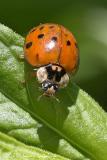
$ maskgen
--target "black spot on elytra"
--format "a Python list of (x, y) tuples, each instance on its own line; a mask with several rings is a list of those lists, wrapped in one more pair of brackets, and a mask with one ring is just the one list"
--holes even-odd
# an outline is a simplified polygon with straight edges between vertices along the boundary
[(66, 38), (68, 35), (69, 34), (65, 34)]
[(69, 46), (71, 45), (71, 43), (68, 39), (66, 44), (68, 45), (66, 46)]
[(54, 28), (53, 24), (52, 26), (49, 26), (50, 29)]
[(39, 34), (38, 37), (39, 39), (44, 37), (44, 34)]
[(26, 42), (26, 47), (27, 49), (31, 47), (32, 46), (32, 42), (28, 42), (27, 44)]
[(31, 30), (30, 33), (34, 32), (36, 29), (37, 28), (35, 28)]
[(42, 30), (44, 27), (45, 26), (42, 26), (38, 29)]
[(51, 41), (52, 40), (53, 41), (57, 41), (57, 37), (52, 37)]
[(39, 61), (39, 54), (37, 52), (36, 56), (36, 60)]

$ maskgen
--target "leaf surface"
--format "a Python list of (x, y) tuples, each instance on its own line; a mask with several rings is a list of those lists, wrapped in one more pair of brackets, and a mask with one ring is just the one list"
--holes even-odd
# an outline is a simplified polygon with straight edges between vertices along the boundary
[[(19, 61), (19, 56), (23, 53), (23, 49), (24, 39), (19, 35), (15, 33), (10, 29), (1, 24), (0, 27), (0, 91), (9, 98), (13, 102), (19, 107), (24, 109), (27, 112), (33, 117), (32, 122), (38, 126), (38, 130), (35, 130), (35, 127), (27, 128), (27, 132), (31, 128), (34, 136), (37, 134), (39, 141), (39, 147), (43, 147), (54, 152), (61, 154), (72, 159), (76, 159), (80, 160), (84, 159), (89, 158), (93, 160), (107, 160), (107, 115), (102, 109), (88, 94), (83, 91), (77, 86), (70, 82), (67, 88), (61, 90), (57, 95), (60, 101), (59, 103), (53, 98), (42, 97), (40, 101), (37, 100), (38, 96), (40, 96), (41, 92), (38, 88), (38, 83), (36, 82), (36, 78), (31, 76), (32, 74), (32, 67), (25, 63), (25, 70), (26, 88), (24, 88), (20, 82), (24, 80), (24, 63)], [(16, 136), (16, 138), (20, 139), (21, 131), (25, 135), (24, 129), (26, 130), (26, 127), (21, 130), (20, 129), (20, 124), (16, 123), (10, 127), (12, 130), (8, 132), (12, 135)], [(43, 142), (48, 143), (48, 139), (53, 141), (49, 144), (56, 144), (55, 148), (48, 144), (46, 148)], [(16, 125), (19, 130), (16, 131), (13, 126)], [(32, 143), (34, 137), (31, 137), (31, 144)], [(30, 122), (28, 119), (26, 123)], [(29, 137), (27, 141), (30, 141)], [(4, 129), (2, 130), (6, 130), (5, 126)], [(57, 137), (56, 139), (52, 137)], [(37, 144), (34, 145), (38, 145), (38, 141)]]

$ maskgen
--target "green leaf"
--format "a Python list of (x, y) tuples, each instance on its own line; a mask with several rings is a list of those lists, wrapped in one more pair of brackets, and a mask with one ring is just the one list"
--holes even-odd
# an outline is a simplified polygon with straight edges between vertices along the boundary
[(40, 90), (37, 90), (38, 86), (38, 83), (35, 83), (35, 79), (30, 77), (29, 74), (32, 70), (32, 68), (28, 66), (27, 66), (26, 70), (27, 88), (32, 107), (31, 106), (32, 114), (33, 114), (44, 123), (49, 127), (53, 129), (53, 130), (64, 138), (71, 144), (79, 151), (85, 155), (87, 157), (91, 157), (89, 158), (94, 159), (101, 160), (99, 159), (105, 160), (107, 157), (107, 115), (97, 103), (87, 94), (78, 87), (71, 82), (70, 83), (67, 88), (59, 92), (57, 96), (59, 98), (60, 102), (61, 103), (59, 103), (53, 99), (49, 99), (46, 97), (42, 97), (40, 101), (37, 100), (37, 98), (40, 94)]
[(75, 159), (83, 160), (84, 158), (85, 157), (76, 150), (67, 142), (63, 139), (62, 139), (56, 134), (48, 128), (42, 124), (39, 123), (33, 119), (32, 118), (29, 114), (20, 108), (14, 103), (12, 102), (3, 95), (0, 92), (0, 131), (1, 131), (8, 134), (9, 135), (14, 137), (22, 142), (23, 142), (30, 145), (37, 146), (46, 150), (46, 149), (55, 153), (55, 152), (59, 154), (69, 158), (72, 159), (72, 158)]
[[(0, 96), (0, 131), (4, 132), (10, 135), (27, 144), (34, 145), (35, 147), (35, 145), (46, 150), (53, 151), (51, 152), (57, 153), (66, 157), (81, 160), (85, 159), (85, 157), (70, 144), (64, 139), (45, 125), (31, 118), (29, 114), (25, 112), (21, 109), (19, 108), (23, 108), (27, 111), (31, 112), (26, 90), (22, 85), (21, 83), (24, 79), (24, 63), (19, 61), (19, 56), (23, 53), (23, 49), (24, 39), (20, 36), (7, 27), (1, 24), (0, 25), (0, 91), (10, 99), (5, 98), (1, 93)], [(27, 106), (29, 106), (29, 111), (27, 107)]]
[(35, 147), (36, 148), (28, 146), (15, 140), (16, 139), (11, 138), (0, 132), (0, 158), (3, 160), (20, 160), (18, 159), (25, 160), (36, 160), (34, 159), (39, 160), (69, 160), (69, 159), (61, 157), (61, 156), (53, 154), (49, 152), (44, 151)]
[[(70, 82), (69, 86), (65, 89), (63, 89), (59, 92), (57, 96), (61, 102), (59, 104), (55, 99), (44, 97), (42, 97), (39, 102), (37, 99), (41, 94), (38, 88), (38, 84), (35, 78), (31, 76), (32, 74), (32, 69), (29, 65), (25, 63), (25, 71), (26, 75), (25, 75), (27, 83), (27, 90), (21, 86), (20, 81), (24, 79), (24, 67), (23, 62), (18, 62), (18, 55), (23, 54), (23, 38), (13, 32), (13, 31), (2, 25), (0, 25), (0, 90), (17, 105), (25, 110), (30, 113), (33, 118), (38, 119), (42, 125), (46, 127), (46, 129), (52, 130), (51, 133), (44, 131), (42, 126), (41, 129), (41, 135), (39, 131), (38, 133), (41, 143), (45, 140), (45, 133), (47, 133), (49, 139), (53, 136), (54, 132), (59, 137), (58, 141), (54, 141), (57, 143), (56, 148), (56, 153), (58, 153), (58, 149), (62, 144), (62, 148), (59, 149), (59, 154), (64, 155), (63, 151), (69, 150), (69, 147), (63, 143), (60, 143), (62, 138), (64, 142), (67, 142), (71, 148), (73, 146), (77, 153), (77, 151), (86, 157), (95, 160), (106, 160), (107, 158), (107, 115), (97, 103), (88, 95), (78, 87)], [(81, 157), (76, 157), (75, 153), (72, 158), (72, 154), (67, 153), (65, 156), (70, 156), (71, 159), (80, 159), (84, 159), (84, 157), (80, 158)], [(27, 91), (29, 99), (28, 101), (27, 95)], [(50, 149), (53, 146), (49, 146)], [(70, 152), (72, 149), (70, 148)], [(52, 143), (53, 145), (53, 140)]]

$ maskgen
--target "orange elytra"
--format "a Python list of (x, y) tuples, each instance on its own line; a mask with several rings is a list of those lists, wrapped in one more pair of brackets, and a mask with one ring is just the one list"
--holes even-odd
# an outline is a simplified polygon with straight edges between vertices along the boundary
[[(47, 70), (44, 70), (45, 74), (47, 73), (47, 78), (45, 75), (45, 78), (41, 80), (40, 81), (40, 77), (37, 77), (40, 83), (44, 83), (42, 82), (46, 80), (46, 78), (51, 82), (59, 85), (58, 87), (59, 88), (64, 86), (62, 83), (60, 86), (59, 84), (60, 80), (61, 82), (62, 75), (64, 76), (65, 73), (75, 73), (78, 68), (79, 60), (79, 51), (77, 43), (75, 38), (71, 32), (67, 29), (61, 25), (57, 24), (48, 23), (44, 24), (41, 24), (30, 31), (26, 37), (25, 41), (24, 50), (24, 55), (29, 64), (36, 68), (40, 68), (44, 66), (49, 66), (44, 68)], [(37, 76), (41, 76), (40, 75), (38, 75), (42, 73), (38, 72)], [(51, 69), (49, 71), (49, 68), (51, 65)], [(62, 74), (62, 69), (64, 73)], [(53, 87), (53, 85), (51, 84), (52, 86), (50, 87)], [(49, 90), (49, 86), (48, 84), (48, 88)], [(40, 71), (43, 72), (43, 70)], [(61, 70), (61, 75), (60, 73)], [(53, 76), (51, 75), (54, 74)], [(48, 77), (50, 76), (51, 78)], [(54, 73), (53, 71), (54, 69)], [(58, 82), (57, 80), (58, 78)]]

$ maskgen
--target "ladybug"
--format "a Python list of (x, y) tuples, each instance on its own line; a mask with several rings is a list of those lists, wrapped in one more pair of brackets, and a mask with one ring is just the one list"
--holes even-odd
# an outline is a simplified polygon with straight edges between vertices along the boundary
[(28, 63), (33, 66), (36, 73), (36, 76), (38, 81), (41, 85), (41, 87), (44, 93), (44, 95), (49, 96), (53, 96), (59, 88), (63, 88), (67, 86), (69, 82), (69, 74), (73, 74), (77, 71), (79, 62), (79, 51), (78, 46), (76, 40), (71, 32), (67, 29), (61, 25), (57, 24), (48, 23), (44, 24), (41, 24), (38, 26), (32, 29), (28, 34), (25, 40), (24, 51), (24, 56)]

